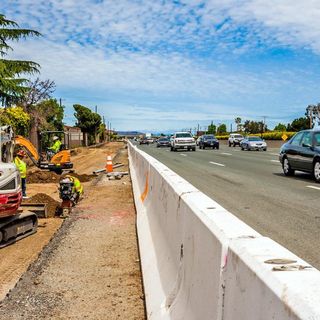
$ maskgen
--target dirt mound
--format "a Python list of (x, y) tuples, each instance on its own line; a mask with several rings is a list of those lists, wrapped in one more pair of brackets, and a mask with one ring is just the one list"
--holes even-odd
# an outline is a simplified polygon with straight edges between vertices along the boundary
[[(58, 183), (60, 180), (62, 176), (69, 174), (69, 173), (66, 173), (61, 176), (55, 173), (56, 172), (44, 171), (30, 171), (28, 174), (27, 179), (27, 183)], [(82, 175), (75, 173), (70, 173), (71, 176), (73, 176), (77, 178), (82, 182), (87, 182), (92, 180), (95, 176), (93, 175), (82, 174)]]
[(60, 203), (49, 196), (43, 193), (39, 193), (35, 195), (28, 199), (23, 201), (25, 203), (40, 203), (47, 204), (47, 213), (50, 218), (55, 216), (58, 209), (57, 209), (60, 205)]
[(27, 178), (27, 183), (54, 183), (59, 182), (60, 178), (60, 176), (54, 172), (46, 171), (32, 171), (28, 173)]

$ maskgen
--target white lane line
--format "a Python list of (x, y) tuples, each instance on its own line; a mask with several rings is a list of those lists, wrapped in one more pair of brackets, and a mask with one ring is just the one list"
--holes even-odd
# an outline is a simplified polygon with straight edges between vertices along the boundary
[(280, 161), (278, 160), (270, 160), (271, 162), (275, 162), (280, 164)]
[(279, 155), (279, 153), (270, 153), (270, 155), (280, 156)]
[(232, 154), (231, 153), (227, 153), (223, 152), (220, 154), (231, 156)]
[(225, 167), (225, 165), (220, 163), (212, 162), (210, 161), (209, 163), (219, 166)]
[(179, 155), (184, 156), (186, 157), (187, 155), (182, 153)]
[(312, 186), (305, 186), (308, 188), (317, 189), (315, 190), (320, 190), (320, 187)]

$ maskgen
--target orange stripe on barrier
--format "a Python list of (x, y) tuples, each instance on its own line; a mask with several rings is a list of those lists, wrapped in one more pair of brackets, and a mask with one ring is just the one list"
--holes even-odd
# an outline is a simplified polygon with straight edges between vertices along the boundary
[(146, 197), (147, 197), (149, 186), (148, 175), (149, 177), (148, 171), (146, 174), (146, 179), (144, 191), (141, 195), (140, 198), (143, 203)]

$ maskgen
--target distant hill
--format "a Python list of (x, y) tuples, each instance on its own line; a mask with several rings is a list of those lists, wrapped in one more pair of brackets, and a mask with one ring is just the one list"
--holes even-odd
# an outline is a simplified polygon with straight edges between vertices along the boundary
[(143, 135), (143, 133), (136, 131), (117, 131), (117, 134), (120, 136), (136, 136)]

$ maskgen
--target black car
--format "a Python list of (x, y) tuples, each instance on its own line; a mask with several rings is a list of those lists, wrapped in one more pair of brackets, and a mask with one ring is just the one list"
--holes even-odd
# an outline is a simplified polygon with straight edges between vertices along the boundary
[(157, 141), (157, 147), (170, 147), (170, 142), (169, 138), (159, 138)]
[(316, 182), (320, 182), (320, 129), (315, 130), (307, 130), (301, 131), (296, 134), (285, 144), (281, 147), (280, 152), (279, 159), (282, 165), (284, 174), (287, 176), (293, 175), (296, 170), (305, 172), (312, 173), (316, 181)]
[(204, 135), (200, 137), (198, 144), (199, 144), (199, 148), (205, 149), (206, 147), (210, 147), (214, 149), (219, 149), (219, 142), (215, 137), (214, 135)]

